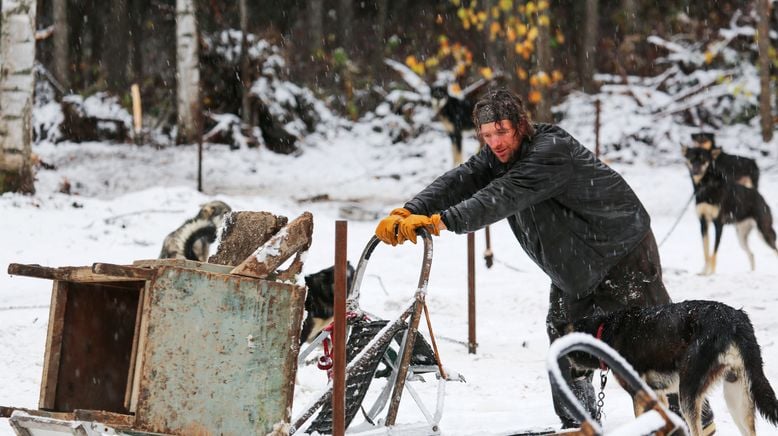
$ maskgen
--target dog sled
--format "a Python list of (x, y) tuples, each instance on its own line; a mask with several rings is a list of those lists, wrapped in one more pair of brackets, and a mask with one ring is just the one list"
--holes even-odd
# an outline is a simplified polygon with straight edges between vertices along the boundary
[[(349, 433), (372, 434), (435, 435), (440, 433), (439, 424), (442, 417), (445, 395), (445, 386), (448, 381), (465, 381), (461, 375), (444, 367), (440, 360), (429, 320), (425, 301), (433, 251), (431, 235), (422, 229), (424, 253), (418, 285), (413, 298), (397, 318), (390, 320), (379, 319), (361, 308), (359, 304), (361, 285), (369, 259), (380, 242), (376, 237), (372, 237), (362, 252), (347, 299), (348, 327), (346, 350), (346, 401), (345, 418)], [(332, 412), (331, 408), (332, 388), (331, 384), (292, 420), (290, 434), (314, 433), (327, 434), (332, 432)], [(426, 421), (416, 424), (395, 425), (401, 396), (405, 391), (410, 395)], [(298, 356), (298, 366), (314, 351), (323, 347), (325, 354), (319, 361), (319, 367), (325, 369), (331, 364), (326, 352), (330, 345), (330, 329), (324, 329)], [(424, 380), (425, 376), (437, 379), (437, 392), (434, 405), (427, 405), (411, 383)], [(427, 318), (431, 342), (427, 341), (418, 328), (423, 313)], [(349, 426), (360, 412), (364, 422), (354, 426)], [(368, 399), (368, 390), (374, 394)]]

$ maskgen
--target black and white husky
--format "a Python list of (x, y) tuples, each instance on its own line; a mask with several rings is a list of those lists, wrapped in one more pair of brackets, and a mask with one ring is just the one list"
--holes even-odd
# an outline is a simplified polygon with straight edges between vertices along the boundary
[[(718, 302), (697, 300), (675, 303), (649, 308), (633, 308), (602, 315), (586, 317), (571, 324), (569, 330), (596, 335), (623, 356), (634, 368), (651, 388), (659, 394), (678, 393), (681, 412), (693, 436), (702, 436), (701, 411), (706, 393), (718, 382), (723, 381), (726, 404), (742, 435), (755, 435), (755, 409), (772, 425), (778, 425), (778, 401), (772, 388), (764, 374), (761, 353), (752, 325), (746, 313)], [(596, 369), (600, 363), (591, 356), (581, 353), (570, 353), (573, 363), (581, 368)], [(666, 395), (657, 395), (662, 400)]]
[(170, 258), (185, 259), (206, 262), (208, 258), (210, 244), (214, 242), (219, 228), (225, 215), (232, 210), (225, 202), (216, 200), (203, 204), (198, 214), (184, 222), (179, 228), (172, 232), (165, 238), (159, 259)]

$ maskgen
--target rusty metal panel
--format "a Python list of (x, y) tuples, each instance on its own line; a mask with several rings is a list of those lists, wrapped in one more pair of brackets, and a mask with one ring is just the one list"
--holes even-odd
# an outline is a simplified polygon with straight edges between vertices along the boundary
[(142, 364), (136, 419), (138, 430), (177, 434), (230, 435), (265, 434), (271, 431), (274, 423), (290, 421), (300, 326), (305, 292), (303, 287), (193, 269), (160, 267), (150, 286), (142, 355)]

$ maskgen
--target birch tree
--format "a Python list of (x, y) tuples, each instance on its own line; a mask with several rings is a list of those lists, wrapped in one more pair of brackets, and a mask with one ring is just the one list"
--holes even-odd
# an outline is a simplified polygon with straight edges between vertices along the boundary
[(200, 134), (200, 115), (201, 111), (200, 94), (200, 80), (198, 46), (198, 32), (194, 6), (194, 0), (176, 0), (177, 88), (178, 143), (196, 143)]
[(35, 56), (35, 22), (36, 0), (2, 0), (0, 19), (2, 23), (0, 34), (0, 193), (12, 191), (26, 193), (34, 193), (34, 188), (31, 161), (31, 118), (34, 82), (33, 67)]

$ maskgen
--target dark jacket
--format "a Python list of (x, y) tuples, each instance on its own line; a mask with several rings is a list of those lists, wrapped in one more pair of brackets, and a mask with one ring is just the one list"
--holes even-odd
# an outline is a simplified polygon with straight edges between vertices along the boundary
[(519, 242), (527, 253), (550, 278), (555, 285), (573, 298), (587, 296), (619, 260), (637, 246), (650, 229), (650, 219), (639, 199), (620, 175), (603, 163), (564, 130), (554, 125), (536, 124), (536, 135), (530, 140), (524, 140), (512, 161), (506, 164), (501, 163), (489, 148), (485, 147), (465, 163), (442, 175), (404, 206), (413, 213), (428, 215), (439, 212), (448, 229), (457, 233), (471, 232), (506, 218)]

